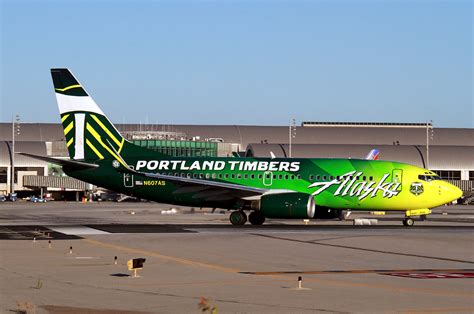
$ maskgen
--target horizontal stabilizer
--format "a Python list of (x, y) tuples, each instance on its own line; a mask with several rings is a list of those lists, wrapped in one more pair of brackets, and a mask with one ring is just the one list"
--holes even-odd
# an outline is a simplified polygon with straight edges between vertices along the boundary
[(48, 162), (66, 167), (70, 170), (82, 170), (93, 169), (99, 167), (99, 165), (82, 162), (70, 160), (60, 159), (50, 157), (42, 156), (26, 153), (16, 153), (18, 154), (29, 157)]

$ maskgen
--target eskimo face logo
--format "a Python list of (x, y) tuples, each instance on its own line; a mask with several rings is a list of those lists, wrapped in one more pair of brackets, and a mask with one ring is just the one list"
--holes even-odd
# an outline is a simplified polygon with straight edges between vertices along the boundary
[(115, 168), (119, 168), (120, 164), (117, 160), (115, 160), (112, 162), (112, 166)]
[(424, 191), (424, 190), (423, 186), (421, 182), (413, 182), (410, 187), (410, 192), (415, 195), (417, 196), (423, 193)]

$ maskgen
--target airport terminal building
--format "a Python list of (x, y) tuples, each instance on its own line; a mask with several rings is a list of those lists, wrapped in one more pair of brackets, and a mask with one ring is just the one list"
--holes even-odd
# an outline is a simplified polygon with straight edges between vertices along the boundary
[[(364, 158), (371, 149), (375, 148), (380, 151), (380, 159), (404, 162), (435, 171), (444, 179), (449, 180), (465, 191), (471, 191), (474, 186), (474, 129), (446, 128), (434, 128), (431, 124), (417, 123), (355, 123), (333, 122), (304, 122), (299, 126), (192, 125), (153, 125), (131, 124), (116, 125), (118, 130), (132, 143), (173, 156), (204, 157), (231, 156), (237, 152), (240, 156), (269, 157), (273, 154), (277, 157), (330, 158)], [(62, 125), (45, 123), (22, 123), (18, 126), (11, 123), (0, 123), (0, 194), (9, 194), (14, 180), (14, 190), (22, 196), (37, 194), (41, 191), (55, 192), (55, 199), (77, 199), (87, 191), (93, 191), (95, 187), (64, 175), (57, 166), (20, 155), (13, 155), (13, 151), (62, 158), (68, 158)], [(12, 164), (15, 168), (12, 181)], [(13, 135), (15, 139), (14, 149), (12, 141)]]

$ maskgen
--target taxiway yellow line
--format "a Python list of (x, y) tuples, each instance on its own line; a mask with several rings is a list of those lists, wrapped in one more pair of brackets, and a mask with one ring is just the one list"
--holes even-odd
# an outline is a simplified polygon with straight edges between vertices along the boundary
[(84, 239), (84, 241), (94, 245), (108, 248), (129, 253), (142, 254), (142, 255), (156, 257), (165, 260), (170, 261), (189, 266), (199, 267), (217, 270), (228, 273), (238, 273), (239, 271), (238, 269), (207, 263), (195, 261), (167, 255), (164, 255), (159, 253), (141, 249), (137, 249), (119, 245), (107, 243), (91, 239)]
[[(188, 266), (205, 268), (220, 271), (227, 273), (241, 273), (239, 269), (227, 267), (219, 265), (201, 262), (181, 258), (162, 254), (142, 249), (137, 249), (115, 244), (107, 243), (91, 239), (83, 239), (83, 241), (96, 246), (103, 247), (129, 253), (140, 254), (146, 256), (150, 256)], [(319, 283), (338, 286), (355, 287), (359, 288), (362, 287), (374, 289), (382, 289), (396, 292), (417, 293), (444, 296), (456, 296), (473, 298), (471, 293), (461, 293), (450, 291), (441, 291), (429, 289), (409, 288), (385, 284), (369, 283), (355, 282), (318, 278), (310, 278), (306, 277), (305, 282), (321, 282)], [(262, 277), (269, 277), (274, 279), (292, 282), (294, 281), (294, 275), (272, 273)]]

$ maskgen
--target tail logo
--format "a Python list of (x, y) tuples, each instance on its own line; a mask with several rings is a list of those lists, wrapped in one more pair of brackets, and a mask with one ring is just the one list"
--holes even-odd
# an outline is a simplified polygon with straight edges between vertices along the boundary
[(77, 160), (87, 159), (90, 160), (101, 160), (111, 155), (113, 158), (117, 159), (115, 152), (108, 145), (112, 145), (115, 150), (120, 153), (123, 147), (125, 141), (117, 131), (115, 130), (104, 116), (87, 112), (70, 112), (63, 115), (61, 119), (63, 125), (67, 148), (72, 159)]

